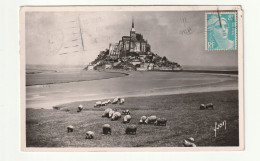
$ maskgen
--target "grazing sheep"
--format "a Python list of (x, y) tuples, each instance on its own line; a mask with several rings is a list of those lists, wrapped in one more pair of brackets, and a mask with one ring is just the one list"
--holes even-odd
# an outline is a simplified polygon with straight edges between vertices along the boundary
[(192, 138), (185, 139), (183, 142), (184, 147), (196, 147), (196, 144), (194, 142), (194, 138), (190, 137)]
[(101, 106), (106, 106), (107, 105), (107, 101), (105, 101), (101, 103)]
[(144, 124), (146, 119), (148, 118), (146, 116), (142, 116), (139, 122), (139, 124)]
[(107, 117), (111, 118), (115, 112), (116, 111), (111, 110), (110, 112), (109, 110), (109, 116)]
[(101, 101), (97, 101), (94, 106), (95, 107), (99, 107), (103, 104), (102, 103)]
[(206, 105), (206, 109), (212, 109), (213, 110), (214, 109), (213, 104), (214, 103), (209, 103)]
[(109, 117), (109, 112), (113, 110), (111, 108), (107, 108), (109, 109), (106, 109), (102, 115), (102, 117)]
[(124, 104), (125, 100), (122, 98), (120, 98), (119, 103), (120, 105)]
[(83, 109), (83, 105), (80, 104), (78, 107), (78, 108), (77, 112), (81, 112)]
[(206, 109), (206, 105), (205, 104), (201, 104), (200, 106), (200, 110), (205, 110)]
[(113, 116), (111, 117), (111, 121), (118, 120), (120, 117), (121, 119), (121, 113), (119, 112), (114, 112)]
[(154, 125), (157, 126), (166, 126), (167, 120), (168, 119), (163, 118), (159, 118), (155, 121)]
[(157, 117), (155, 116), (149, 116), (145, 121), (146, 124), (154, 124), (157, 119)]
[(93, 139), (94, 137), (94, 132), (92, 131), (88, 131), (87, 130), (85, 139)]
[(107, 100), (107, 104), (110, 104), (111, 102), (111, 100)]
[(123, 119), (123, 123), (129, 123), (131, 119), (131, 116), (129, 115), (125, 115)]
[(104, 124), (103, 127), (103, 134), (111, 134), (111, 128), (109, 124)]
[(112, 102), (112, 104), (117, 104), (119, 100), (119, 98), (117, 96)]
[(68, 133), (73, 132), (74, 128), (71, 124), (70, 126), (67, 126), (67, 131)]
[(127, 126), (125, 132), (126, 134), (130, 134), (135, 135), (137, 130), (137, 126), (135, 125), (129, 125), (131, 126)]
[(126, 115), (130, 115), (130, 111), (129, 110), (125, 110), (121, 112), (123, 113), (121, 114)]

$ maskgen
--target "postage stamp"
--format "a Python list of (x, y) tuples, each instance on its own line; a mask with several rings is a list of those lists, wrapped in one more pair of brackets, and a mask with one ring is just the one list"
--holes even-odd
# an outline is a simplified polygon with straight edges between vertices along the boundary
[(236, 50), (237, 48), (237, 35), (236, 37), (237, 31), (237, 27), (236, 22), (237, 17), (236, 16), (236, 12), (206, 12), (205, 15), (205, 27), (206, 33), (205, 37), (206, 41), (205, 48), (207, 50)]

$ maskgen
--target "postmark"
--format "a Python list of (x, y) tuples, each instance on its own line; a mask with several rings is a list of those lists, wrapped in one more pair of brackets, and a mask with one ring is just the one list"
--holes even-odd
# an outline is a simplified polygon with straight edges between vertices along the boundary
[(236, 50), (237, 48), (237, 19), (236, 12), (206, 12), (205, 15), (205, 50), (210, 50), (208, 51), (215, 50)]

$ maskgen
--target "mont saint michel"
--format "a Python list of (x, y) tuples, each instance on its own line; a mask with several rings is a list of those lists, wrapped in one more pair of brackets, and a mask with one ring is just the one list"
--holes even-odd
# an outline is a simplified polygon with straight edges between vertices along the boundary
[(152, 52), (152, 47), (141, 33), (136, 32), (135, 28), (134, 19), (133, 17), (132, 21), (132, 25), (129, 36), (122, 36), (121, 40), (117, 43), (109, 43), (109, 47), (105, 51), (101, 51), (97, 58), (93, 61), (86, 68), (87, 70), (100, 69), (114, 69), (135, 70), (141, 71), (152, 70), (182, 70), (182, 67), (178, 63), (168, 60), (166, 56), (162, 57), (158, 54)]

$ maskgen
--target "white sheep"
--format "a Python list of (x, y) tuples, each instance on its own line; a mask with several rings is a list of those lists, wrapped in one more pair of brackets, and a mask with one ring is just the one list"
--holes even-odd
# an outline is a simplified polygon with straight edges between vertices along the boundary
[(119, 97), (116, 97), (112, 102), (112, 104), (117, 104), (119, 100)]
[(94, 106), (95, 107), (99, 107), (103, 104), (102, 103), (101, 101), (97, 101)]
[(149, 116), (145, 121), (146, 124), (154, 124), (157, 119), (157, 117), (155, 116)]
[(121, 97), (119, 103), (120, 105), (124, 104), (125, 100), (122, 98)]
[(92, 131), (88, 131), (87, 130), (85, 139), (93, 139), (94, 137), (94, 132)]
[(129, 123), (131, 119), (131, 116), (129, 115), (125, 115), (123, 119), (123, 123)]
[(109, 112), (113, 110), (111, 108), (107, 108), (102, 115), (102, 117), (109, 117)]
[(71, 124), (70, 126), (67, 126), (67, 132), (70, 133), (68, 132), (73, 132), (74, 128)]
[(196, 147), (196, 143), (195, 145), (194, 140), (195, 142), (194, 138), (190, 137), (192, 138), (184, 139), (183, 143), (184, 147)]
[(121, 119), (121, 113), (119, 112), (114, 112), (112, 118), (111, 116), (111, 121), (118, 120), (120, 117)]
[(139, 122), (139, 124), (144, 124), (146, 119), (148, 118), (146, 116), (142, 116)]
[(111, 110), (110, 112), (109, 110), (109, 116), (107, 117), (111, 118), (115, 112), (116, 111)]
[(80, 104), (78, 107), (78, 108), (77, 112), (81, 112), (83, 109), (83, 105)]

